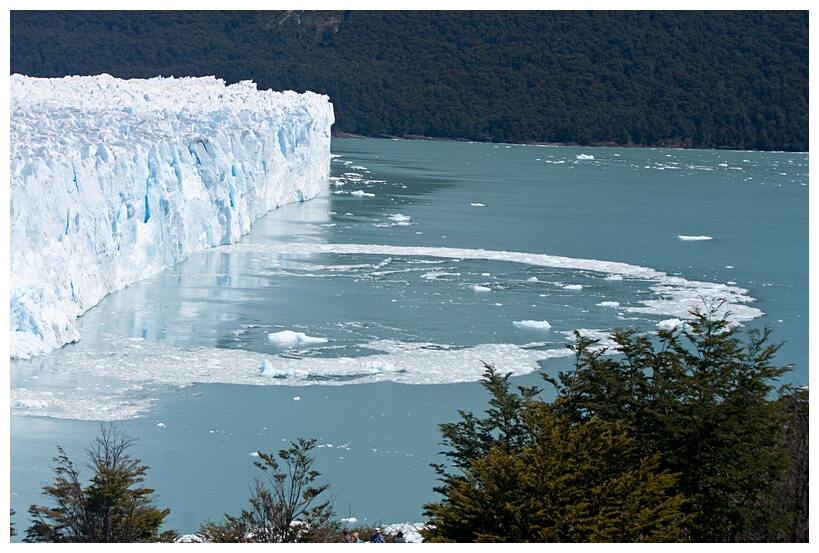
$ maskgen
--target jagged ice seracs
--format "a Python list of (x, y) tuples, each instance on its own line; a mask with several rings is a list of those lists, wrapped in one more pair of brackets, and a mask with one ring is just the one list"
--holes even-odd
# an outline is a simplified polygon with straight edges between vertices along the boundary
[(80, 339), (74, 324), (77, 318), (108, 294), (184, 260), (193, 251), (237, 242), (260, 216), (284, 204), (313, 198), (330, 182), (330, 130), (335, 118), (328, 96), (311, 93), (260, 91), (250, 80), (230, 85), (217, 78), (163, 78), (122, 80), (106, 75), (52, 79), (10, 76), (10, 357), (26, 359)]

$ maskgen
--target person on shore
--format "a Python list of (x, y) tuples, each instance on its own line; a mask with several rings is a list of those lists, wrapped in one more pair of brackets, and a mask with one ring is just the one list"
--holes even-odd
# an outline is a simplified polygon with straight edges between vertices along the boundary
[(375, 528), (375, 532), (370, 538), (370, 543), (385, 543), (385, 540), (380, 528)]
[(393, 541), (393, 543), (407, 543), (403, 535), (403, 531), (398, 531)]
[(359, 534), (358, 532), (354, 532), (353, 531), (352, 536), (354, 539), (354, 543), (365, 543), (364, 541), (360, 539)]
[(341, 543), (355, 543), (356, 540), (355, 540), (353, 536), (350, 532), (349, 528), (345, 527), (344, 527), (342, 531)]

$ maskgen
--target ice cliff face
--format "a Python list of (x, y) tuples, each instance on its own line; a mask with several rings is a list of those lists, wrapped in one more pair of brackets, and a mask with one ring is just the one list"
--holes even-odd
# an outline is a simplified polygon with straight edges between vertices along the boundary
[(311, 93), (260, 91), (249, 81), (228, 86), (214, 78), (122, 80), (107, 76), (37, 79), (11, 75), (10, 163), (10, 357), (27, 358), (80, 339), (73, 323), (107, 294), (183, 260), (194, 250), (236, 242), (258, 217), (283, 204), (313, 198), (328, 181), (330, 162), (330, 128), (335, 119), (328, 97)]

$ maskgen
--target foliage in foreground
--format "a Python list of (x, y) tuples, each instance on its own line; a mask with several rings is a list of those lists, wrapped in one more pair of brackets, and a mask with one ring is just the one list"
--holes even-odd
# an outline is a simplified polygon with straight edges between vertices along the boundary
[[(653, 340), (632, 330), (617, 330), (611, 337), (616, 346), (607, 352), (599, 343), (576, 334), (574, 369), (555, 378), (543, 375), (558, 391), (558, 399), (546, 404), (537, 387), (511, 387), (510, 374), (499, 374), (488, 364), (481, 382), (491, 396), (484, 418), (460, 410), (460, 421), (441, 425), (449, 466), (434, 465), (442, 484), (436, 488), (445, 498), (424, 506), (429, 520), (421, 534), (430, 542), (647, 542), (698, 541), (809, 542), (809, 397), (807, 389), (782, 388), (773, 400), (774, 383), (789, 367), (776, 367), (771, 360), (781, 345), (769, 343), (770, 330), (750, 330), (744, 342), (716, 307), (693, 312), (694, 320), (673, 331), (661, 330)], [(152, 489), (141, 486), (148, 467), (127, 453), (134, 440), (112, 426), (101, 425), (101, 434), (86, 451), (93, 474), (87, 487), (81, 484), (79, 470), (59, 446), (54, 484), (42, 489), (57, 507), (31, 506), (32, 525), (27, 530), (25, 542), (172, 542), (177, 533), (158, 530), (170, 510), (153, 506)], [(276, 455), (260, 453), (255, 464), (267, 478), (258, 478), (247, 509), (218, 523), (208, 521), (200, 528), (200, 538), (213, 542), (338, 542), (340, 529), (329, 500), (314, 505), (329, 486), (314, 484), (320, 474), (312, 469), (314, 440), (300, 439)], [(360, 537), (366, 542), (373, 528), (359, 527)]]
[[(527, 443), (517, 450), (502, 443), (492, 445), (486, 455), (471, 460), (463, 478), (451, 478), (445, 488), (446, 501), (426, 505), (432, 528), (424, 535), (429, 541), (484, 542), (607, 542), (639, 541), (652, 542), (680, 541), (681, 527), (688, 519), (682, 512), (683, 498), (670, 492), (676, 480), (674, 475), (659, 469), (659, 454), (634, 462), (635, 441), (627, 436), (624, 425), (593, 420), (577, 424), (556, 413), (554, 407), (542, 402), (529, 402), (523, 405), (520, 416)], [(498, 382), (506, 379), (488, 369), (487, 380)]]
[(90, 543), (94, 542), (121, 543), (172, 541), (177, 535), (172, 531), (159, 532), (159, 528), (170, 510), (155, 507), (152, 499), (153, 489), (142, 486), (147, 467), (127, 453), (134, 440), (113, 426), (101, 425), (100, 434), (86, 452), (88, 459), (87, 467), (94, 472), (88, 485), (83, 487), (79, 471), (62, 448), (58, 447), (59, 455), (53, 460), (58, 464), (54, 470), (56, 477), (54, 484), (44, 487), (42, 492), (56, 503), (56, 507), (31, 506), (29, 510), (32, 520), (24, 542)]
[(315, 458), (311, 453), (316, 441), (300, 438), (287, 449), (280, 450), (277, 456), (269, 453), (258, 453), (260, 460), (253, 463), (266, 474), (264, 479), (256, 478), (254, 490), (250, 499), (250, 508), (242, 510), (239, 516), (225, 514), (221, 523), (207, 522), (201, 526), (199, 533), (207, 541), (219, 543), (242, 543), (247, 542), (268, 543), (317, 542), (337, 541), (341, 525), (334, 521), (334, 511), (330, 500), (314, 505), (319, 496), (328, 489), (328, 485), (318, 485), (313, 484), (321, 474), (311, 468)]
[(693, 320), (675, 331), (661, 330), (654, 341), (631, 330), (617, 330), (612, 336), (617, 351), (605, 351), (596, 341), (576, 335), (574, 370), (545, 379), (556, 387), (559, 397), (549, 405), (538, 397), (538, 388), (521, 388), (512, 393), (508, 375), (500, 375), (488, 364), (482, 383), (491, 396), (484, 419), (463, 411), (458, 422), (440, 425), (451, 466), (434, 465), (443, 484), (436, 489), (445, 499), (425, 506), (430, 520), (426, 538), (431, 541), (565, 541), (576, 542), (599, 541), (807, 541), (807, 391), (782, 390), (778, 400), (772, 400), (773, 382), (789, 369), (771, 363), (780, 345), (768, 343), (770, 330), (750, 330), (744, 342), (716, 305), (692, 312)]

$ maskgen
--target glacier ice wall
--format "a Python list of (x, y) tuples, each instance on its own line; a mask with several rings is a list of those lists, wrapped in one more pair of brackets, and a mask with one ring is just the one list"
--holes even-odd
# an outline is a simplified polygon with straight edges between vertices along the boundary
[(25, 359), (80, 339), (74, 324), (77, 318), (109, 293), (179, 262), (196, 250), (236, 242), (258, 217), (281, 205), (314, 197), (328, 183), (330, 163), (330, 129), (335, 117), (328, 97), (312, 93), (260, 91), (249, 80), (228, 86), (214, 77), (120, 80), (108, 75), (43, 79), (12, 74), (10, 124), (10, 357)]

